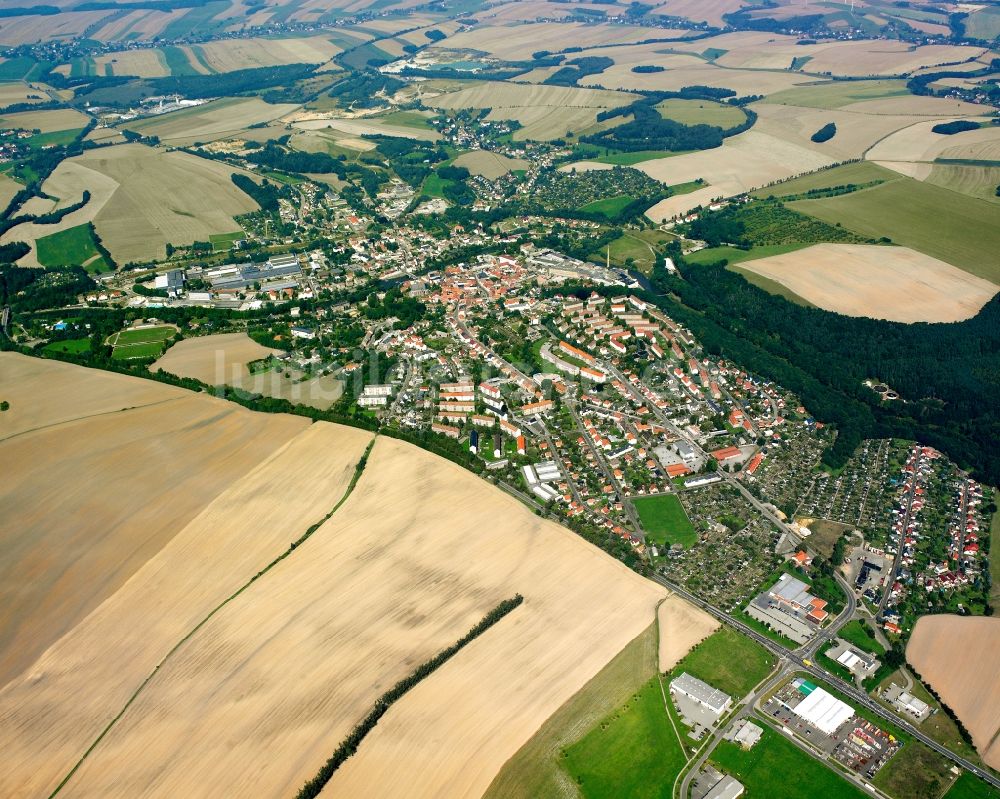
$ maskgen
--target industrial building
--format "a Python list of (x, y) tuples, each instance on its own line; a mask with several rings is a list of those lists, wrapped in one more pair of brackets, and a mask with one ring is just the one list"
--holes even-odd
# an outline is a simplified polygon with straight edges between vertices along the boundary
[(854, 710), (851, 706), (814, 684), (802, 678), (797, 678), (793, 683), (795, 687), (804, 697), (798, 704), (791, 708), (792, 712), (806, 722), (828, 735), (833, 735), (840, 727), (854, 716)]
[(732, 705), (732, 698), (724, 692), (684, 672), (670, 682), (670, 693), (680, 695), (707, 709), (717, 716), (721, 715)]

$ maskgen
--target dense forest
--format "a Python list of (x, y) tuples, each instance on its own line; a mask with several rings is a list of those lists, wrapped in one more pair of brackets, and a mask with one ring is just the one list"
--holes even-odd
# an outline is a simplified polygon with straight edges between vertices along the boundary
[[(964, 322), (941, 324), (907, 324), (846, 316), (814, 308), (801, 307), (752, 285), (721, 263), (708, 266), (686, 265), (678, 252), (672, 253), (681, 277), (670, 275), (660, 261), (654, 270), (652, 282), (659, 293), (655, 302), (680, 322), (688, 326), (711, 353), (724, 354), (745, 367), (794, 391), (817, 418), (837, 425), (838, 441), (823, 460), (835, 468), (843, 465), (863, 438), (894, 436), (917, 439), (939, 448), (982, 480), (995, 484), (1000, 482), (1000, 344), (1000, 296), (995, 296), (975, 317)], [(862, 382), (871, 377), (885, 382), (901, 395), (902, 401), (885, 403)]]

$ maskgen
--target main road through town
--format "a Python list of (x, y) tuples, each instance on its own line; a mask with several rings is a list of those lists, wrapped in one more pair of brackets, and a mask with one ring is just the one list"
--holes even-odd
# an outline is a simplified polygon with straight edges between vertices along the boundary
[[(816, 644), (807, 644), (804, 650), (791, 651), (718, 608), (702, 600), (661, 575), (655, 574), (650, 578), (729, 625), (786, 661), (786, 666), (782, 673), (804, 672), (831, 685), (854, 702), (903, 730), (915, 739), (996, 788), (1000, 788), (1000, 779), (974, 763), (954, 753), (875, 701), (865, 693), (841, 679), (813, 665), (808, 656)], [(827, 639), (850, 617), (846, 609), (835, 621), (826, 634)], [(846, 591), (849, 597), (853, 599), (853, 591)]]

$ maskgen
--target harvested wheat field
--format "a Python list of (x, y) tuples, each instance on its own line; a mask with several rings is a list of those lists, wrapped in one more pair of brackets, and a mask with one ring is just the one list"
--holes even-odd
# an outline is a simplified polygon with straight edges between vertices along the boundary
[[(710, 186), (690, 193), (668, 198), (647, 211), (649, 217), (658, 221), (682, 214), (715, 198), (734, 195), (780, 180), (819, 169), (834, 162), (833, 158), (796, 143), (790, 142), (769, 134), (753, 130), (725, 140), (721, 147), (637, 164), (636, 168), (671, 186), (703, 178)], [(576, 164), (577, 168), (586, 168), (586, 164)]]
[[(11, 396), (11, 416), (38, 394), (49, 401), (34, 409), (34, 428), (0, 441), (0, 459), (19, 468), (6, 470), (0, 498), (0, 609), (0, 686), (16, 676), (109, 596), (226, 488), (308, 426), (306, 419), (252, 413), (238, 406), (154, 383), (146, 383), (56, 362), (5, 354), (0, 357), (0, 384), (19, 387), (27, 396)], [(114, 408), (94, 416), (95, 390)], [(129, 396), (130, 387), (160, 389), (146, 396)]]
[(633, 98), (626, 93), (571, 87), (484, 82), (426, 101), (429, 106), (446, 109), (471, 108), (490, 108), (489, 120), (518, 120), (523, 126), (512, 135), (514, 140), (546, 140), (565, 136), (568, 130), (579, 131), (595, 124), (597, 113), (603, 109), (618, 107), (632, 102)]
[(658, 667), (661, 673), (669, 672), (692, 648), (720, 628), (721, 623), (709, 614), (675, 594), (670, 594), (659, 606), (657, 615), (659, 628)]
[(151, 371), (164, 371), (180, 376), (193, 378), (212, 386), (227, 384), (250, 376), (247, 363), (265, 358), (280, 351), (262, 346), (248, 337), (246, 333), (235, 333), (217, 334), (186, 339), (171, 346), (164, 355), (150, 367)]
[(453, 161), (454, 166), (465, 167), (474, 175), (480, 175), (490, 179), (495, 179), (511, 171), (527, 169), (529, 165), (527, 161), (519, 158), (510, 158), (497, 153), (483, 150), (479, 150), (461, 155)]
[(447, 40), (447, 48), (452, 49), (469, 49), (487, 52), (498, 58), (512, 61), (530, 59), (533, 52), (543, 49), (556, 51), (567, 45), (559, 43), (570, 42), (575, 46), (587, 47), (635, 42), (655, 38), (667, 38), (685, 35), (684, 31), (626, 25), (595, 24), (551, 22), (535, 22), (508, 27), (484, 25), (452, 36)]
[(84, 128), (91, 119), (87, 115), (72, 109), (58, 109), (54, 110), (36, 110), (14, 113), (0, 117), (0, 128), (32, 130), (38, 130), (43, 133)]
[(46, 192), (60, 198), (62, 205), (78, 201), (84, 189), (90, 190), (93, 196), (85, 207), (67, 217), (57, 226), (20, 226), (9, 231), (2, 240), (26, 240), (87, 221), (93, 221), (104, 244), (119, 263), (163, 258), (167, 242), (178, 245), (207, 240), (211, 234), (238, 231), (240, 227), (233, 217), (257, 209), (258, 205), (231, 182), (231, 173), (242, 171), (229, 165), (175, 151), (169, 152), (136, 144), (125, 144), (87, 151), (82, 155), (63, 161), (43, 186)]
[(323, 64), (342, 51), (327, 36), (280, 38), (227, 39), (189, 46), (184, 49), (193, 54), (195, 62), (207, 65), (209, 71), (226, 72), (244, 69), (298, 63)]
[[(345, 492), (371, 434), (318, 422), (304, 429), (223, 490), (130, 576), (130, 578), (0, 691), (0, 738), (10, 759), (0, 775), (0, 795), (12, 797), (48, 795), (76, 763), (114, 715), (120, 712), (161, 661), (219, 605), (235, 594), (333, 508)], [(285, 694), (288, 660), (286, 651), (273, 662), (271, 688)], [(172, 747), (171, 759), (182, 762), (187, 739), (173, 738), (163, 726), (158, 747)], [(201, 677), (220, 686), (236, 675), (225, 672), (220, 659), (203, 668)], [(179, 792), (149, 787), (148, 795), (214, 795), (208, 783), (199, 783)], [(132, 777), (123, 777), (115, 789), (125, 796), (137, 796)], [(266, 613), (244, 632), (251, 635), (268, 621)], [(80, 789), (78, 777), (63, 789), (70, 796)], [(156, 746), (136, 761), (150, 763)], [(286, 752), (286, 760), (294, 765), (298, 752)], [(119, 486), (121, 492), (129, 491), (127, 483)], [(196, 723), (201, 710), (189, 720)]]
[(380, 135), (428, 141), (440, 141), (441, 135), (435, 130), (399, 125), (384, 124), (380, 120), (363, 118), (349, 119), (321, 117), (316, 117), (309, 115), (305, 115), (293, 122), (293, 127), (302, 130), (313, 131), (331, 128), (356, 137), (367, 135)]
[(164, 371), (182, 377), (190, 377), (211, 385), (230, 385), (251, 393), (276, 398), (325, 410), (329, 408), (343, 395), (344, 385), (340, 379), (332, 375), (309, 376), (287, 367), (276, 368), (251, 374), (246, 364), (279, 352), (262, 346), (253, 341), (244, 333), (230, 333), (186, 339), (175, 344), (151, 367), (152, 371)]
[(995, 285), (940, 260), (908, 248), (845, 244), (819, 244), (789, 253), (741, 263), (742, 268), (776, 281), (816, 306), (838, 313), (903, 322), (951, 322), (971, 318), (990, 300), (997, 290)]
[(975, 745), (985, 763), (995, 769), (1000, 768), (1000, 682), (997, 678), (996, 666), (1000, 661), (1000, 619), (983, 617), (960, 617), (952, 615), (924, 616), (917, 621), (906, 649), (906, 659), (957, 715), (972, 736)]
[[(316, 422), (228, 488), (169, 539), (123, 585), (0, 691), (0, 740), (10, 764), (0, 774), (0, 793), (6, 796), (45, 796), (76, 764), (113, 716), (122, 713), (64, 785), (61, 796), (145, 796), (292, 795), (320, 766), (384, 690), (459, 638), (501, 601), (522, 593), (525, 602), (398, 701), (331, 782), (324, 796), (481, 796), (497, 772), (543, 722), (649, 626), (663, 591), (559, 526), (539, 519), (512, 499), (459, 467), (402, 442), (379, 438), (354, 491), (339, 505), (371, 434)], [(288, 544), (333, 510), (332, 516), (293, 550)], [(223, 403), (188, 393), (194, 402)]]
[(257, 98), (225, 98), (194, 107), (129, 123), (123, 126), (129, 130), (148, 136), (155, 136), (172, 145), (190, 144), (196, 141), (205, 142), (232, 136), (260, 123), (273, 121), (293, 111), (297, 106), (290, 104), (269, 104)]

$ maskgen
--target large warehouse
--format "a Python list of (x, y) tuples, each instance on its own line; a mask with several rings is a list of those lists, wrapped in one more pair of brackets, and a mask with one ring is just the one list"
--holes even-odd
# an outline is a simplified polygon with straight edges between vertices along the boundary
[(833, 734), (840, 726), (853, 717), (854, 711), (852, 707), (824, 690), (805, 680), (797, 681), (796, 688), (806, 696), (791, 710), (798, 716), (826, 734)]

